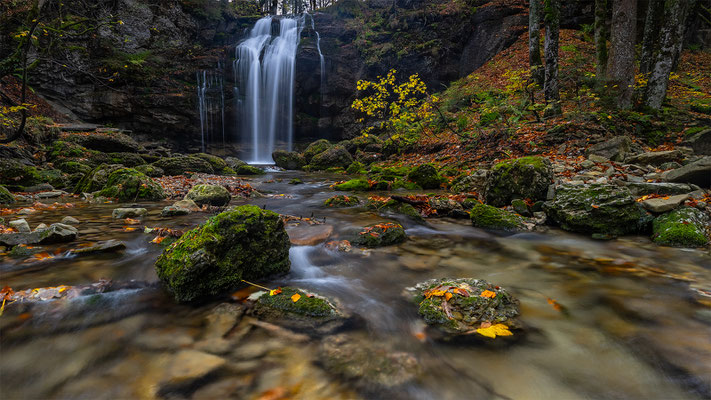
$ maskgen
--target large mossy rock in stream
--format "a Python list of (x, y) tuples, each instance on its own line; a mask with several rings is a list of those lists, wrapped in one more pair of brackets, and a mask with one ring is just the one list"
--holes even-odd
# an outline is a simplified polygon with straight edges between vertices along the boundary
[(293, 287), (284, 287), (272, 294), (265, 292), (257, 299), (251, 312), (255, 316), (260, 319), (276, 323), (294, 330), (323, 334), (330, 333), (344, 325), (348, 317), (336, 307), (334, 303), (325, 297)]
[(407, 238), (404, 228), (400, 224), (389, 222), (384, 223), (375, 224), (364, 227), (363, 231), (359, 232), (357, 237), (354, 241), (355, 244), (371, 248), (387, 246), (397, 244), (404, 242)]
[(418, 307), (418, 313), (427, 324), (449, 335), (466, 335), (479, 333), (484, 336), (489, 336), (481, 332), (476, 332), (479, 328), (491, 325), (502, 324), (511, 329), (520, 328), (520, 324), (516, 319), (519, 314), (519, 301), (505, 290), (486, 281), (470, 278), (461, 278), (457, 279), (433, 279), (418, 284), (414, 287), (406, 289), (406, 293)]
[(306, 161), (303, 155), (297, 152), (290, 152), (283, 150), (277, 150), (272, 153), (272, 157), (275, 163), (275, 165), (286, 170), (300, 170), (306, 165)]
[(637, 232), (642, 229), (641, 222), (645, 214), (637, 204), (635, 199), (627, 188), (605, 184), (591, 184), (589, 185), (563, 185), (556, 187), (554, 199), (544, 204), (544, 210), (548, 216), (563, 229), (573, 232), (611, 236), (617, 236)]
[(354, 196), (341, 195), (337, 195), (329, 198), (324, 201), (324, 205), (328, 207), (333, 207), (337, 208), (342, 207), (349, 207), (354, 206), (359, 204), (359, 200), (358, 197)]
[(124, 166), (119, 164), (101, 164), (85, 175), (74, 188), (74, 193), (78, 194), (85, 193), (91, 193), (103, 189), (107, 182), (110, 174), (115, 171), (124, 168)]
[(327, 150), (334, 146), (328, 140), (324, 139), (320, 139), (314, 142), (313, 142), (304, 150), (303, 154), (304, 160), (305, 158), (306, 163), (310, 163), (313, 157)]
[(439, 189), (443, 181), (435, 167), (431, 164), (424, 164), (413, 168), (407, 176), (408, 179), (424, 189)]
[(709, 242), (709, 220), (708, 216), (698, 209), (689, 207), (683, 207), (657, 217), (653, 223), (653, 233), (652, 238), (654, 242), (663, 245), (683, 247), (701, 247), (706, 246)]
[(383, 201), (376, 198), (370, 198), (365, 205), (369, 208), (374, 209), (382, 216), (397, 219), (400, 217), (405, 217), (411, 220), (419, 223), (423, 223), (424, 219), (419, 212), (413, 205), (393, 199), (391, 198)]
[(192, 156), (196, 157), (206, 161), (210, 164), (216, 174), (225, 175), (230, 175), (235, 173), (234, 169), (229, 166), (227, 162), (223, 159), (217, 156), (205, 153), (199, 153)]
[(178, 302), (186, 302), (193, 301), (220, 294), (240, 284), (242, 279), (254, 281), (276, 274), (289, 272), (290, 267), (289, 254), (290, 242), (282, 220), (278, 214), (252, 205), (246, 205), (219, 214), (207, 220), (205, 224), (186, 233), (162, 253), (155, 264), (158, 275)]
[(353, 163), (353, 158), (349, 152), (342, 146), (336, 145), (314, 156), (309, 164), (310, 168), (314, 170), (325, 170), (331, 168), (346, 168)]
[(530, 156), (501, 162), (495, 165), (488, 174), (486, 188), (486, 202), (497, 207), (508, 206), (515, 199), (530, 199), (534, 201), (546, 199), (548, 187), (553, 181), (553, 172), (550, 162), (545, 158), (534, 156)]
[(345, 191), (366, 191), (370, 190), (370, 184), (367, 179), (361, 178), (357, 179), (352, 179), (342, 183), (334, 185), (334, 190)]
[(0, 204), (14, 204), (16, 201), (14, 195), (3, 186), (0, 185)]
[(117, 198), (120, 202), (149, 200), (161, 200), (166, 197), (162, 187), (151, 178), (140, 172), (131, 168), (121, 168), (110, 173), (104, 187), (99, 193), (100, 196), (111, 198)]
[(18, 190), (22, 191), (25, 187), (30, 186), (37, 185), (44, 182), (39, 170), (35, 166), (25, 164), (20, 161), (11, 159), (0, 159), (0, 184), (4, 185), (14, 190)]
[(252, 165), (244, 164), (235, 168), (234, 170), (236, 175), (264, 175), (266, 172), (262, 169), (254, 166)]
[(519, 215), (491, 206), (483, 204), (476, 204), (470, 211), (470, 216), (473, 226), (484, 229), (500, 230), (507, 231), (515, 231), (525, 229), (524, 219)]
[(211, 174), (215, 172), (213, 168), (209, 162), (200, 158), (192, 156), (179, 156), (175, 157), (170, 157), (161, 159), (151, 164), (162, 169), (166, 175), (172, 176), (185, 174), (187, 172), (207, 173)]
[(193, 186), (183, 199), (194, 201), (196, 205), (200, 206), (204, 205), (219, 206), (219, 207), (227, 205), (231, 201), (231, 196), (228, 190), (221, 186), (217, 185), (202, 184)]

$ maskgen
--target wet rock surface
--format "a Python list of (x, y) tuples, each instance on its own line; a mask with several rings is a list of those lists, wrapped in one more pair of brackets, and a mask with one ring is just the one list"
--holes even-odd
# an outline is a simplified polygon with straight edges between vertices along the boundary
[(284, 327), (309, 334), (323, 334), (332, 332), (342, 327), (349, 317), (344, 312), (337, 308), (333, 301), (325, 297), (294, 287), (284, 287), (272, 292), (256, 293), (257, 299), (250, 313), (261, 320), (275, 323)]

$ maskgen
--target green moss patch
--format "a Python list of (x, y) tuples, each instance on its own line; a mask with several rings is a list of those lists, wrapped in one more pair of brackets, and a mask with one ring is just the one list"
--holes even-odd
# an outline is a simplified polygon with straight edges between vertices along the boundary
[(657, 217), (653, 223), (653, 239), (655, 243), (671, 246), (686, 247), (699, 247), (706, 246), (709, 242), (708, 232), (707, 231), (709, 224), (708, 218), (699, 209), (688, 207), (683, 207)]
[(525, 229), (524, 219), (518, 215), (495, 207), (483, 204), (477, 204), (470, 210), (470, 216), (473, 226), (485, 229), (492, 229), (510, 231)]

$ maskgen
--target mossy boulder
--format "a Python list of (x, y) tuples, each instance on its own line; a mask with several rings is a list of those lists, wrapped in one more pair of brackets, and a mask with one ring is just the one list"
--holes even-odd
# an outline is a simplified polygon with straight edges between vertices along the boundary
[(387, 246), (397, 244), (404, 242), (407, 238), (404, 228), (399, 224), (391, 222), (387, 222), (385, 223), (375, 224), (364, 227), (363, 231), (359, 232), (357, 237), (354, 242), (355, 244), (371, 248)]
[(314, 156), (309, 163), (311, 169), (322, 170), (326, 170), (330, 168), (346, 168), (353, 163), (353, 158), (349, 152), (342, 146), (336, 145)]
[(335, 190), (344, 191), (366, 191), (370, 190), (370, 184), (367, 179), (352, 179), (338, 184), (337, 183), (334, 187)]
[(162, 169), (166, 175), (172, 176), (185, 174), (187, 172), (192, 172), (213, 174), (215, 172), (210, 163), (200, 158), (192, 156), (179, 156), (175, 157), (170, 157), (161, 159), (151, 164)]
[(133, 167), (146, 164), (145, 160), (139, 155), (135, 153), (121, 152), (116, 152), (112, 153), (108, 153), (108, 162), (114, 164), (121, 164), (127, 167)]
[(7, 190), (4, 186), (0, 186), (0, 204), (13, 204), (16, 202), (15, 198), (10, 191)]
[(473, 226), (485, 229), (512, 231), (521, 230), (525, 229), (524, 220), (521, 216), (489, 205), (481, 204), (477, 204), (470, 210), (470, 216)]
[(91, 193), (102, 189), (106, 184), (111, 173), (117, 170), (124, 168), (124, 166), (119, 164), (103, 164), (98, 166), (84, 176), (74, 188), (74, 193), (78, 194), (85, 193)]
[(611, 236), (617, 236), (637, 232), (641, 229), (640, 222), (644, 214), (627, 188), (605, 184), (591, 184), (589, 185), (561, 185), (556, 188), (554, 199), (544, 204), (544, 210), (549, 218), (566, 230), (574, 232)]
[(468, 175), (463, 175), (456, 178), (452, 183), (450, 190), (455, 193), (469, 193), (473, 192), (478, 193), (484, 193), (486, 186), (486, 182), (489, 170), (481, 170), (475, 171)]
[(64, 160), (66, 161), (61, 161), (55, 164), (55, 166), (57, 169), (69, 174), (73, 174), (78, 173), (85, 174), (89, 173), (92, 169), (90, 166), (84, 163), (70, 160)]
[(99, 193), (100, 196), (111, 198), (117, 198), (120, 202), (147, 200), (161, 200), (165, 198), (165, 194), (161, 186), (144, 174), (132, 168), (121, 168), (110, 173), (104, 187)]
[(164, 173), (163, 169), (153, 165), (143, 164), (145, 165), (141, 165), (134, 167), (134, 169), (150, 177), (161, 177), (165, 174)]
[(193, 186), (187, 194), (186, 193), (185, 199), (194, 201), (199, 206), (206, 205), (204, 204), (215, 206), (225, 206), (230, 202), (231, 196), (228, 190), (222, 186), (216, 185), (202, 184)]
[(359, 204), (359, 199), (355, 196), (340, 195), (336, 195), (325, 200), (324, 205), (330, 207), (347, 207), (354, 206)]
[(408, 179), (424, 189), (436, 189), (440, 187), (443, 181), (434, 165), (430, 164), (423, 164), (413, 168), (407, 176)]
[(290, 242), (281, 217), (276, 213), (251, 205), (245, 205), (220, 214), (207, 220), (205, 224), (186, 233), (163, 252), (156, 262), (156, 269), (159, 277), (178, 302), (187, 302), (221, 294), (239, 285), (244, 280), (257, 281), (274, 274), (287, 273), (290, 268), (289, 254)]
[(47, 149), (47, 156), (48, 160), (53, 161), (65, 159), (76, 159), (87, 158), (91, 156), (94, 152), (78, 144), (62, 140), (56, 140)]
[(373, 152), (380, 152), (382, 149), (383, 141), (377, 135), (362, 135), (349, 140), (345, 140), (338, 143), (338, 144), (342, 145), (350, 152), (354, 154), (358, 151)]
[(684, 247), (701, 247), (706, 246), (709, 242), (709, 219), (703, 212), (695, 208), (689, 207), (682, 207), (657, 217), (653, 222), (653, 234), (652, 238), (654, 242), (662, 245)]
[(509, 205), (511, 201), (517, 198), (521, 199), (542, 200), (546, 198), (547, 190), (553, 179), (553, 171), (549, 161), (543, 157), (532, 156), (500, 162), (493, 167), (488, 175), (486, 187), (486, 202), (497, 207), (501, 207)]
[(366, 174), (367, 172), (364, 164), (358, 161), (354, 161), (346, 170), (347, 174)]
[(21, 190), (25, 187), (39, 184), (44, 182), (39, 170), (34, 166), (25, 164), (17, 160), (9, 159), (0, 159), (0, 183), (12, 189), (17, 189)]
[(86, 148), (106, 153), (111, 152), (121, 152), (136, 153), (143, 149), (134, 139), (127, 135), (119, 132), (91, 132), (87, 133), (67, 134), (65, 138), (66, 140), (80, 145)]
[(404, 216), (416, 222), (424, 222), (424, 219), (416, 208), (410, 204), (392, 199), (388, 199), (384, 201), (377, 199), (369, 199), (366, 207), (374, 209), (381, 215), (387, 217), (391, 217)]
[(235, 173), (238, 175), (261, 175), (265, 174), (265, 171), (260, 168), (251, 165), (245, 164), (241, 165), (234, 169)]
[(277, 150), (272, 153), (272, 157), (275, 163), (275, 165), (286, 170), (300, 170), (306, 165), (306, 161), (303, 155), (297, 152), (291, 152), (283, 150)]
[(226, 156), (225, 161), (229, 167), (235, 170), (240, 166), (248, 164), (246, 162), (235, 157), (227, 157)]
[(43, 183), (49, 183), (53, 187), (59, 189), (65, 188), (68, 184), (68, 180), (66, 175), (60, 170), (56, 169), (51, 169), (47, 170), (41, 170), (39, 173), (41, 179)]
[(333, 302), (325, 297), (295, 287), (282, 287), (273, 294), (265, 292), (258, 298), (251, 313), (261, 320), (271, 321), (291, 329), (305, 331), (312, 333), (328, 333), (341, 326), (346, 321), (346, 315), (336, 308)]
[(504, 289), (483, 280), (468, 278), (448, 279), (431, 279), (406, 290), (407, 294), (418, 307), (418, 313), (428, 325), (450, 335), (465, 335), (476, 334), (476, 330), (484, 324), (502, 324), (511, 329), (521, 328), (517, 318), (519, 314), (519, 301)]
[(229, 175), (234, 173), (234, 169), (228, 165), (228, 163), (223, 159), (217, 156), (205, 153), (199, 153), (192, 156), (196, 157), (206, 161), (209, 163), (216, 174), (225, 175)]
[(311, 143), (303, 152), (303, 156), (307, 164), (311, 162), (314, 156), (323, 152), (327, 150), (333, 146), (327, 139), (321, 139)]

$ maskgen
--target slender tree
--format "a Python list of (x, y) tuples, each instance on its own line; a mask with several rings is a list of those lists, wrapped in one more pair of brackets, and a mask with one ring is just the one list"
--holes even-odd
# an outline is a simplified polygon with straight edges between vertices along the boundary
[(649, 72), (653, 62), (655, 46), (658, 37), (660, 18), (660, 13), (663, 9), (663, 0), (649, 0), (648, 6), (646, 11), (643, 38), (640, 59), (640, 72), (644, 74)]
[(604, 79), (607, 71), (607, 61), (608, 57), (607, 42), (609, 38), (609, 30), (607, 26), (607, 15), (608, 13), (607, 0), (595, 0), (595, 7), (594, 37), (596, 49), (596, 74), (599, 79)]
[(636, 21), (637, 0), (615, 0), (613, 4), (613, 9), (611, 27), (611, 49), (609, 58), (608, 73), (608, 77), (610, 82), (616, 90), (618, 96), (617, 101), (618, 107), (626, 109), (631, 107), (634, 90), (635, 56)]
[(547, 117), (561, 114), (558, 72), (559, 48), (560, 5), (560, 0), (545, 0), (544, 14), (545, 16), (545, 39), (544, 43), (545, 61), (544, 93), (546, 104), (544, 115)]
[(530, 0), (529, 11), (529, 61), (531, 76), (532, 80), (539, 85), (543, 85), (545, 72), (542, 62), (540, 46), (540, 28), (542, 5), (541, 0)]

